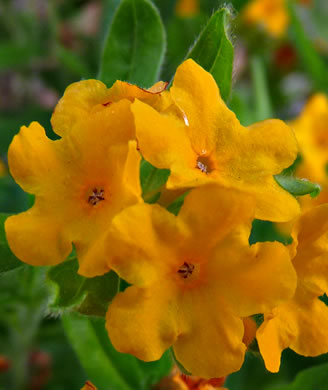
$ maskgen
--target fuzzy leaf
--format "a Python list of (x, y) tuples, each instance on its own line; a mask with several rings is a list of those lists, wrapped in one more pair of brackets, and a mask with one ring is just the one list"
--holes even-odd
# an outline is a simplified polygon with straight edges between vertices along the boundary
[(152, 86), (158, 79), (160, 68), (163, 61), (166, 43), (165, 32), (160, 16), (155, 6), (148, 0), (122, 0), (111, 23), (105, 44), (100, 69), (99, 78), (110, 87), (117, 79), (130, 82), (146, 88)]
[(222, 98), (226, 101), (229, 98), (231, 87), (234, 51), (233, 46), (228, 36), (229, 20), (232, 18), (231, 9), (224, 7), (215, 12), (197, 39), (194, 45), (187, 55), (187, 58), (192, 58), (207, 71), (211, 73), (219, 87)]

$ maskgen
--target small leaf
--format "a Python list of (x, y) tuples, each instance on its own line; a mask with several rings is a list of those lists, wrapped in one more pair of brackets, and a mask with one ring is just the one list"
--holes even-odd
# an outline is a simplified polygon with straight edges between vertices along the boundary
[(51, 268), (48, 273), (48, 279), (55, 287), (56, 291), (54, 300), (50, 308), (55, 309), (61, 309), (71, 307), (83, 314), (98, 316), (104, 316), (110, 302), (116, 294), (118, 290), (119, 280), (118, 276), (112, 271), (102, 276), (91, 278), (85, 278), (77, 273), (78, 267), (78, 262), (75, 257)]
[(158, 169), (145, 160), (142, 160), (140, 167), (140, 177), (143, 197), (147, 202), (152, 203), (156, 202), (160, 194), (159, 191), (165, 184), (170, 174), (170, 170), (166, 169)]
[(194, 45), (188, 53), (186, 58), (192, 58), (207, 71), (211, 73), (219, 87), (222, 98), (226, 101), (230, 95), (232, 75), (234, 50), (231, 42), (228, 36), (229, 20), (233, 17), (230, 8), (222, 8), (213, 14), (206, 26), (197, 39)]
[(0, 274), (14, 269), (22, 266), (24, 263), (19, 260), (11, 251), (8, 245), (4, 228), (4, 224), (9, 215), (1, 213), (0, 216)]
[(108, 35), (105, 44), (100, 68), (99, 77), (103, 82), (110, 86), (118, 79), (137, 84), (142, 87), (148, 88), (154, 84), (158, 79), (160, 68), (163, 60), (166, 42), (165, 41), (165, 31), (159, 14), (155, 6), (148, 0), (122, 0), (117, 10), (110, 26)]
[(316, 183), (313, 183), (306, 179), (302, 179), (296, 178), (292, 176), (280, 174), (274, 176), (275, 179), (280, 186), (293, 195), (297, 196), (301, 196), (309, 194), (313, 197), (317, 196), (320, 193), (321, 189), (320, 185)]

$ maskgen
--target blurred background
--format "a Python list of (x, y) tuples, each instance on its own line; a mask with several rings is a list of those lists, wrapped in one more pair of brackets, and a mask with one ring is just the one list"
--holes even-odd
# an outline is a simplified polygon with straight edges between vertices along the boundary
[[(328, 27), (328, 2), (324, 0), (299, 0), (296, 5), (294, 19), (287, 15), (284, 2), (279, 12), (269, 6), (254, 12), (249, 11), (250, 0), (225, 1), (213, 0), (184, 1), (178, 0), (153, 0), (161, 14), (167, 33), (167, 51), (160, 79), (170, 81), (179, 65), (214, 10), (224, 4), (230, 6), (234, 16), (229, 34), (235, 46), (235, 57), (232, 92), (228, 103), (244, 125), (272, 116), (283, 119), (291, 119), (298, 115), (308, 97), (318, 91), (327, 91)], [(46, 129), (49, 137), (55, 138), (50, 126), (50, 117), (55, 106), (69, 84), (82, 79), (97, 78), (103, 43), (119, 0), (0, 0), (0, 212), (11, 213), (26, 210), (33, 201), (13, 181), (8, 173), (6, 153), (11, 140), (22, 125), (27, 125), (32, 121), (39, 121)], [(31, 390), (80, 389), (88, 378), (67, 339), (60, 318), (61, 313), (49, 310), (47, 304), (53, 291), (45, 282), (45, 270), (24, 266), (0, 276), (0, 390)], [(328, 360), (327, 355), (316, 358), (303, 358), (288, 350), (284, 354), (280, 374), (269, 374), (257, 353), (248, 353), (243, 369), (227, 379), (225, 386), (231, 390), (266, 389), (278, 384), (290, 382), (300, 370)]]

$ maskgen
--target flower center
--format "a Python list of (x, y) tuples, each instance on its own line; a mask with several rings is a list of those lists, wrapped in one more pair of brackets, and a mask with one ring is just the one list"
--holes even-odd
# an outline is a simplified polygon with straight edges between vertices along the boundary
[(177, 272), (181, 277), (181, 278), (185, 279), (189, 278), (192, 274), (194, 270), (195, 266), (194, 265), (190, 263), (184, 262), (183, 265), (182, 264)]
[(212, 163), (210, 159), (208, 157), (204, 156), (199, 156), (196, 163), (196, 168), (197, 168), (202, 172), (206, 174), (208, 174), (212, 172), (213, 171), (212, 167)]
[(92, 205), (93, 206), (97, 205), (99, 202), (105, 200), (104, 195), (104, 191), (103, 189), (99, 189), (95, 188), (92, 190), (92, 194), (88, 197), (88, 203)]

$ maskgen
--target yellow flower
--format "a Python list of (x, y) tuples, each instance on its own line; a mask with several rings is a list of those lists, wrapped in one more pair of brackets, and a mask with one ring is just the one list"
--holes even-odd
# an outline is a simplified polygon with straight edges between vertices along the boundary
[(55, 141), (48, 139), (43, 128), (35, 121), (28, 127), (23, 126), (10, 145), (8, 156), (10, 171), (15, 180), (25, 191), (35, 195), (35, 202), (32, 208), (27, 211), (7, 219), (5, 225), (8, 242), (14, 254), (23, 261), (32, 265), (54, 265), (65, 260), (72, 250), (72, 242), (76, 250), (80, 264), (80, 273), (86, 276), (93, 276), (105, 273), (108, 269), (103, 264), (104, 253), (100, 258), (92, 259), (90, 264), (83, 261), (91, 245), (99, 240), (107, 228), (113, 216), (127, 206), (140, 201), (139, 167), (140, 157), (136, 146), (134, 125), (129, 100), (124, 99), (98, 112), (86, 116), (72, 124), (63, 138)]
[(241, 125), (233, 112), (228, 109), (220, 96), (219, 90), (212, 76), (192, 60), (187, 60), (177, 70), (172, 88), (170, 90), (171, 97), (179, 110), (161, 113), (137, 99), (131, 106), (134, 114), (138, 144), (145, 159), (158, 168), (166, 168), (172, 170), (166, 186), (170, 189), (187, 188), (203, 185), (213, 181), (225, 186), (243, 190), (256, 198), (256, 218), (274, 221), (286, 221), (298, 216), (299, 206), (295, 198), (277, 184), (273, 176), (292, 164), (297, 155), (297, 143), (292, 130), (281, 121), (272, 119), (257, 123), (246, 128)]
[(159, 82), (147, 90), (125, 82), (120, 81), (116, 81), (111, 88), (107, 88), (105, 84), (98, 80), (91, 79), (77, 82), (70, 85), (66, 90), (63, 96), (58, 103), (51, 119), (52, 126), (55, 133), (62, 136), (69, 131), (76, 121), (85, 119), (91, 114), (105, 109), (111, 104), (125, 98), (131, 100), (137, 98), (159, 109), (164, 103), (166, 94), (161, 94), (166, 90), (167, 83)]
[(328, 181), (327, 180), (326, 167), (328, 163), (328, 98), (323, 94), (316, 94), (308, 101), (299, 117), (289, 123), (294, 130), (300, 149), (302, 160), (296, 172), (298, 176), (307, 178), (312, 181), (322, 184)]
[(182, 17), (191, 17), (195, 15), (199, 12), (199, 0), (178, 0), (176, 6), (176, 14)]
[(253, 0), (246, 6), (242, 14), (242, 16), (246, 23), (251, 24), (256, 24), (261, 26), (270, 34), (275, 37), (279, 37), (285, 34), (289, 23), (289, 19), (286, 8), (285, 0)]
[[(259, 243), (249, 247), (248, 238), (254, 209), (253, 200), (238, 190), (224, 189), (212, 184), (195, 189), (188, 194), (180, 212), (177, 217), (158, 205), (141, 204), (129, 207), (115, 217), (107, 235), (90, 256), (94, 257), (106, 250), (108, 264), (125, 280), (133, 285), (115, 297), (109, 308), (106, 318), (106, 325), (112, 343), (119, 351), (132, 354), (145, 361), (157, 360), (172, 345), (177, 358), (190, 373), (205, 378), (221, 377), (239, 369), (243, 363), (246, 346), (243, 342), (244, 327), (242, 318), (275, 306), (293, 294), (296, 282), (296, 276), (285, 247), (278, 243)], [(279, 279), (271, 276), (279, 274)]]
[(296, 292), (292, 299), (265, 314), (264, 321), (257, 332), (257, 338), (260, 350), (268, 370), (275, 372), (279, 371), (281, 351), (288, 347), (303, 356), (316, 356), (328, 352), (328, 308), (318, 297), (328, 292), (328, 204), (313, 208), (302, 216), (295, 226), (292, 233), (294, 241), (291, 247), (291, 252), (296, 254), (292, 261), (296, 270), (298, 279)]
[(321, 191), (318, 197), (312, 198), (309, 196), (305, 196), (299, 199), (303, 210), (310, 208), (314, 206), (328, 202), (328, 178), (327, 174), (328, 158), (328, 100), (325, 94), (316, 94), (310, 98), (300, 115), (289, 123), (294, 130), (300, 149), (301, 160), (296, 170), (296, 176), (306, 178), (321, 185)]

